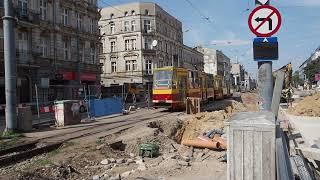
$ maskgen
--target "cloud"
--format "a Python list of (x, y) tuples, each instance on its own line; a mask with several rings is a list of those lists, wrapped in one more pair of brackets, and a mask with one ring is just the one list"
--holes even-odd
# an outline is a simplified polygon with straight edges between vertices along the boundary
[(252, 44), (252, 41), (245, 40), (239, 39), (226, 39), (224, 40), (212, 40), (210, 43), (210, 45), (227, 46), (242, 46)]

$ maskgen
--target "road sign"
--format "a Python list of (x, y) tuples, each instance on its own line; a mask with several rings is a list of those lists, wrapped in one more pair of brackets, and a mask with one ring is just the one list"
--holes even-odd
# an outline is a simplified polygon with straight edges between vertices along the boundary
[(253, 48), (254, 60), (257, 61), (263, 61), (278, 60), (279, 55), (278, 46), (278, 42), (277, 37), (271, 37), (267, 38), (255, 38), (253, 42)]
[(270, 0), (254, 0), (256, 1), (255, 4), (262, 5), (264, 5), (269, 4)]
[(251, 31), (259, 37), (269, 37), (276, 33), (280, 28), (282, 19), (281, 18), (280, 12), (275, 8), (269, 5), (261, 5), (263, 6), (259, 6), (252, 11), (248, 19), (248, 24)]
[(315, 74), (315, 81), (320, 81), (320, 74)]

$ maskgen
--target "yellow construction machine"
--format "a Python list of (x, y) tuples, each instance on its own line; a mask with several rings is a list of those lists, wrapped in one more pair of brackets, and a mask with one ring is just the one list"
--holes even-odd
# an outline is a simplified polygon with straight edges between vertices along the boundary
[(293, 93), (292, 84), (292, 66), (291, 61), (290, 63), (282, 67), (274, 72), (273, 71), (273, 76), (275, 79), (277, 71), (281, 71), (285, 73), (284, 83), (281, 98), (281, 102), (284, 103), (289, 103), (291, 101)]

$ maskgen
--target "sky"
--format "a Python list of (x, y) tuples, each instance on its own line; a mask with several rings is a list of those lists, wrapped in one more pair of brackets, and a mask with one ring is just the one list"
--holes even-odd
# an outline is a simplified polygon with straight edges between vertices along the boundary
[[(239, 62), (244, 65), (248, 72), (255, 76), (257, 71), (257, 62), (253, 61), (252, 42), (255, 35), (249, 30), (248, 23), (248, 17), (250, 13), (255, 7), (254, 0), (149, 0), (145, 0), (142, 2), (155, 2), (172, 15), (182, 22), (184, 34), (184, 44), (193, 47), (197, 45), (201, 45), (205, 47), (221, 50), (230, 58), (232, 62)], [(273, 62), (273, 69), (276, 70), (290, 62), (292, 62), (295, 70), (313, 53), (316, 48), (320, 46), (320, 15), (319, 11), (320, 5), (320, 0), (271, 0), (271, 5), (277, 8), (280, 12), (282, 16), (282, 25), (278, 33), (273, 36), (278, 37), (279, 45), (279, 60)], [(107, 6), (112, 6), (125, 3), (139, 1), (129, 0), (99, 0), (102, 7)]]

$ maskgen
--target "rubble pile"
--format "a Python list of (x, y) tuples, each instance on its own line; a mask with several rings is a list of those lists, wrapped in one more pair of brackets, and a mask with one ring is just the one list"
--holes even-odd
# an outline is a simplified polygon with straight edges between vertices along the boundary
[(211, 112), (205, 112), (196, 114), (193, 118), (189, 119), (184, 125), (181, 130), (183, 135), (181, 138), (180, 142), (184, 140), (188, 140), (197, 138), (201, 133), (211, 131), (209, 130), (218, 129), (223, 129), (224, 127), (224, 122), (228, 119), (236, 112), (242, 112), (247, 111), (247, 108), (241, 103), (232, 100), (224, 108), (224, 110), (215, 111)]
[(306, 97), (302, 100), (288, 109), (289, 113), (298, 116), (305, 116), (320, 117), (320, 93), (316, 93), (316, 94), (309, 96)]

